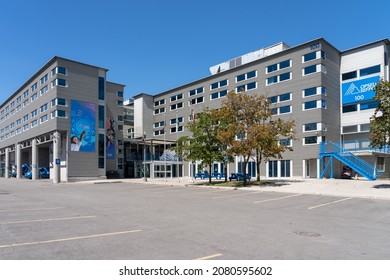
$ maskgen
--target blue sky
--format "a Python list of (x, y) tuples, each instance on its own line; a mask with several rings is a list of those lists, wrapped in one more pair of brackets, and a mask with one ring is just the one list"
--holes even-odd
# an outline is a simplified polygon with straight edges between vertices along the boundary
[(54, 56), (59, 56), (109, 69), (108, 80), (126, 85), (125, 92), (126, 98), (142, 92), (155, 94), (210, 75), (208, 67), (255, 50), (283, 41), (289, 45), (294, 46), (322, 36), (341, 51), (381, 39), (390, 37), (388, 23), (390, 4), (389, 0), (355, 1), (333, 0), (321, 1), (297, 0), (293, 1), (231, 0), (133, 0), (89, 1), (83, 0), (52, 1), (43, 0), (15, 0), (2, 2), (0, 10), (0, 104), (13, 93), (40, 68)]

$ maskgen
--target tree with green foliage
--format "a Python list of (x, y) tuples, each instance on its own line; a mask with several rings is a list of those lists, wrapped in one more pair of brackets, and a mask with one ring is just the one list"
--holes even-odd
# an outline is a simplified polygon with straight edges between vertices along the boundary
[(186, 160), (193, 163), (199, 161), (201, 166), (207, 166), (209, 174), (209, 183), (211, 183), (211, 178), (212, 164), (215, 162), (222, 162), (224, 159), (223, 145), (217, 137), (219, 129), (219, 123), (216, 111), (206, 108), (203, 112), (196, 115), (196, 119), (188, 123), (187, 127), (191, 134), (190, 136), (184, 136), (179, 138), (177, 147), (175, 148), (183, 157)]
[(377, 100), (379, 102), (374, 114), (371, 118), (370, 125), (370, 134), (371, 134), (369, 138), (371, 142), (371, 146), (378, 148), (382, 148), (386, 146), (390, 146), (390, 82), (385, 80), (381, 79), (379, 83), (375, 86), (374, 90), (376, 94), (373, 100)]
[[(260, 180), (260, 165), (263, 159), (276, 158), (281, 158), (281, 153), (287, 150), (291, 150), (291, 148), (280, 144), (279, 139), (294, 139), (294, 121), (286, 121), (279, 118), (275, 120), (272, 119), (272, 113), (269, 100), (264, 95), (258, 95), (248, 94), (243, 91), (238, 93), (232, 92), (228, 93), (227, 98), (223, 103), (218, 113), (221, 126), (218, 136), (219, 140), (228, 147), (228, 152), (230, 155), (243, 157), (243, 173), (247, 175), (247, 164), (252, 156), (256, 159), (257, 167), (258, 180)], [(244, 187), (247, 183), (246, 176), (244, 176)]]

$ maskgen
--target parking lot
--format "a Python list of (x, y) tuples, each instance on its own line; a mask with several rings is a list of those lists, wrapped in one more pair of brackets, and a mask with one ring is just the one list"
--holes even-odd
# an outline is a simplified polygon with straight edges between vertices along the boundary
[(93, 259), (140, 259), (144, 260), (165, 259), (191, 260), (196, 259), (277, 259), (390, 259), (390, 201), (352, 197), (339, 197), (299, 193), (284, 193), (265, 191), (258, 189), (241, 189), (159, 185), (120, 182), (116, 183), (53, 184), (48, 181), (10, 180), (0, 179), (0, 259)]

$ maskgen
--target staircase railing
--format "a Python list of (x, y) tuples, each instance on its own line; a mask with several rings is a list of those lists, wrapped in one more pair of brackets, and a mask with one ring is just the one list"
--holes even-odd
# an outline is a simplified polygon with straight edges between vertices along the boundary
[(340, 161), (347, 165), (358, 173), (370, 180), (375, 180), (379, 176), (383, 174), (382, 170), (376, 168), (361, 158), (344, 149), (340, 144), (329, 141), (321, 142), (320, 151), (321, 156), (331, 155), (336, 157)]

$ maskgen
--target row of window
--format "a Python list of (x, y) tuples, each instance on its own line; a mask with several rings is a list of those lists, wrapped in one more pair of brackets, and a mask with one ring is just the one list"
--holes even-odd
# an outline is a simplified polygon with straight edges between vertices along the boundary
[[(281, 62), (270, 65), (266, 67), (266, 74), (281, 70), (287, 68), (291, 67), (291, 60), (286, 60)], [(269, 85), (288, 80), (292, 78), (291, 72), (283, 74), (267, 78), (266, 82), (268, 86)], [(312, 73), (319, 72), (326, 72), (324, 65), (318, 64), (317, 65), (309, 66), (302, 69), (303, 75), (308, 75)], [(325, 58), (325, 52), (321, 51), (316, 51), (302, 56), (302, 62), (307, 62), (316, 59), (321, 58)], [(238, 83), (257, 77), (257, 69), (249, 72), (238, 75), (235, 78), (235, 82)], [(210, 90), (218, 89), (229, 85), (229, 79), (225, 79), (220, 81), (210, 84)], [(204, 93), (204, 86), (199, 88), (193, 89), (188, 91), (188, 96), (192, 96)], [(249, 83), (249, 84), (237, 87), (237, 92), (246, 88), (253, 89), (257, 87), (256, 83)], [(179, 93), (170, 97), (171, 102), (182, 99), (184, 97), (183, 93)], [(165, 104), (165, 99), (160, 99), (162, 100), (155, 101), (155, 107), (160, 106)], [(217, 99), (216, 94), (210, 99)]]
[(360, 78), (361, 77), (362, 77), (378, 73), (380, 73), (381, 69), (380, 65), (377, 65), (369, 67), (362, 69), (353, 71), (345, 73), (342, 74), (342, 81), (358, 78), (358, 73)]
[(343, 105), (342, 109), (342, 113), (347, 113), (361, 111), (378, 108), (377, 107), (380, 101), (371, 101), (362, 103), (358, 104), (355, 104)]
[[(309, 101), (302, 103), (302, 111), (305, 111), (315, 109), (326, 109), (326, 101), (324, 100), (312, 100), (314, 101)], [(274, 108), (271, 108), (272, 115), (280, 115), (290, 113), (292, 113), (292, 106), (290, 105), (285, 105), (287, 106), (282, 106)]]
[[(20, 103), (22, 103), (22, 99), (26, 99), (29, 95), (30, 92), (33, 93), (38, 89), (38, 82), (35, 82), (30, 88), (30, 89), (25, 90), (21, 95), (17, 96), (15, 100), (11, 101), (10, 105), (6, 106), (4, 110), (1, 110), (0, 115), (2, 117)], [(39, 82), (42, 87), (40, 90), (40, 95), (41, 95), (45, 94), (48, 90), (49, 89), (48, 85), (43, 86), (43, 85), (48, 82), (50, 76), (46, 73), (40, 78)], [(51, 76), (53, 77), (58, 74), (65, 75), (67, 74), (67, 69), (63, 67), (54, 67), (51, 72)], [(52, 88), (56, 86), (67, 86), (67, 82), (65, 79), (57, 78), (58, 79), (54, 79), (51, 83)], [(25, 106), (29, 103), (25, 101), (23, 103), (24, 107)], [(35, 95), (34, 99), (30, 100), (32, 101), (37, 98), (37, 95)]]
[[(33, 118), (47, 111), (48, 109), (48, 103), (42, 105), (39, 109), (36, 109), (32, 111), (28, 114), (26, 114), (22, 117), (18, 119), (14, 122), (8, 125), (4, 128), (0, 130), (0, 134), (2, 135), (15, 127), (27, 122), (28, 122), (29, 118)], [(66, 100), (62, 98), (56, 98), (51, 101), (51, 106), (52, 108), (56, 106), (66, 106), (67, 104)], [(61, 110), (56, 110), (52, 112), (52, 118), (57, 117), (66, 117), (65, 115), (65, 111)], [(33, 120), (33, 124), (32, 127), (33, 127), (37, 124)]]

